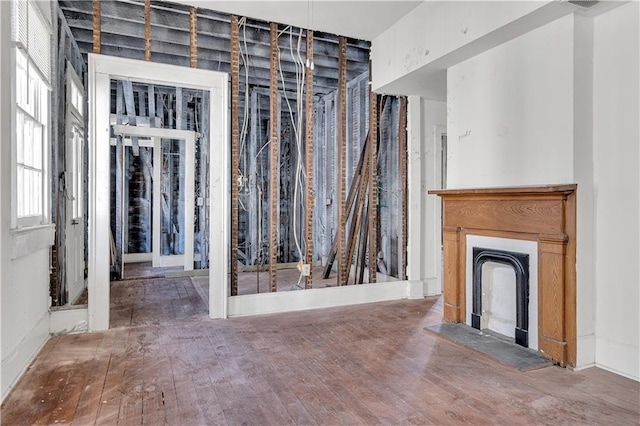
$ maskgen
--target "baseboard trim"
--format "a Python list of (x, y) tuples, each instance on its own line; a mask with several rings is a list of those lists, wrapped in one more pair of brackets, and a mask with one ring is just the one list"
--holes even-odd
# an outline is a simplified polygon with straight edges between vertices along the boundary
[(424, 284), (424, 288), (423, 293), (425, 297), (432, 296), (436, 296), (442, 294), (442, 290), (437, 278), (433, 277), (434, 278), (427, 278), (423, 280)]
[(2, 394), (1, 399), (3, 401), (16, 384), (23, 374), (26, 371), (49, 338), (49, 323), (50, 315), (48, 310), (40, 319), (33, 328), (10, 354), (2, 359), (2, 378)]
[(639, 382), (640, 382), (640, 377), (636, 377), (622, 371), (615, 368), (613, 368), (600, 364), (596, 362), (595, 367), (605, 370), (614, 374), (619, 375), (634, 381)]
[(51, 311), (51, 318), (49, 328), (49, 332), (54, 335), (63, 334), (69, 334), (84, 333), (88, 331), (88, 310), (86, 306), (80, 306), (78, 307), (72, 307), (65, 309), (57, 309)]
[(343, 306), (411, 298), (419, 298), (418, 294), (423, 290), (419, 282), (403, 281), (389, 282), (335, 287), (248, 295), (232, 296), (228, 298), (228, 316), (233, 317), (296, 311), (312, 309)]

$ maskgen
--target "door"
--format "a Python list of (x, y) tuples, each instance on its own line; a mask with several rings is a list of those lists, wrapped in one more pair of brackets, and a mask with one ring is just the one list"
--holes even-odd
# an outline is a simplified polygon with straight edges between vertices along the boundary
[(85, 223), (83, 203), (84, 187), (83, 183), (84, 169), (83, 163), (85, 146), (84, 109), (84, 90), (83, 85), (71, 66), (67, 63), (66, 118), (66, 164), (64, 176), (66, 205), (66, 229), (65, 233), (66, 243), (66, 277), (67, 299), (70, 303), (74, 303), (85, 289), (84, 235)]

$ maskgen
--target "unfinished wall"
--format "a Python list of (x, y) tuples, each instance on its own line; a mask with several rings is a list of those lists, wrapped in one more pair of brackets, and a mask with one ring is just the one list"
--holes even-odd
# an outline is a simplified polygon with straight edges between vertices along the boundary
[(632, 2), (594, 19), (594, 77), (593, 94), (594, 115), (593, 130), (594, 135), (595, 221), (596, 243), (595, 248), (596, 364), (610, 370), (640, 380), (639, 362), (640, 358), (640, 285), (636, 266), (640, 257), (640, 227), (639, 223), (640, 211), (640, 123), (640, 3)]
[[(152, 3), (148, 8), (141, 2), (102, 2), (101, 11), (100, 53), (105, 54), (230, 72), (237, 95), (232, 94), (232, 127), (232, 136), (232, 158), (231, 162), (232, 236), (231, 295), (235, 294), (236, 267), (262, 266), (273, 262), (271, 249), (275, 244), (275, 261), (289, 265), (299, 261), (306, 250), (304, 229), (307, 206), (314, 196), (316, 217), (312, 222), (314, 244), (311, 262), (320, 261), (328, 256), (339, 229), (351, 230), (352, 219), (337, 229), (340, 185), (348, 192), (366, 138), (369, 122), (369, 42), (317, 32), (313, 34), (313, 58), (306, 64), (307, 30), (275, 24), (275, 53), (271, 47), (272, 26), (266, 22), (180, 5)], [(402, 277), (404, 251), (400, 170), (402, 157), (398, 155), (399, 100), (391, 98), (380, 112), (380, 155), (378, 165), (380, 179), (376, 180), (376, 190), (380, 189), (380, 221), (376, 221), (376, 251), (382, 253), (381, 261), (389, 264), (384, 272)], [(80, 50), (84, 53), (94, 50), (92, 1), (62, 1), (61, 5)], [(306, 106), (304, 78), (306, 70), (313, 71), (314, 135), (314, 182), (312, 196), (305, 193), (304, 151)], [(344, 177), (338, 174), (336, 143), (339, 131), (344, 129), (345, 139)], [(346, 113), (341, 127), (337, 115), (340, 82), (346, 82)], [(270, 100), (272, 54), (276, 63), (276, 85), (275, 116), (270, 115), (272, 107)], [(116, 238), (116, 245), (127, 247), (127, 242)], [(276, 128), (277, 144), (270, 130), (272, 124)], [(271, 235), (271, 221), (275, 222), (276, 237)], [(275, 145), (279, 148), (272, 158), (271, 147)], [(236, 48), (238, 56), (237, 75), (235, 69)], [(275, 193), (270, 190), (273, 184), (278, 187)], [(368, 257), (376, 260), (376, 252)]]
[[(66, 261), (66, 239), (67, 213), (69, 198), (65, 196), (67, 192), (67, 177), (73, 171), (67, 170), (67, 157), (72, 154), (66, 152), (67, 139), (66, 114), (67, 101), (66, 80), (66, 67), (71, 66), (83, 82), (86, 71), (86, 65), (62, 13), (56, 11), (57, 25), (57, 46), (55, 60), (55, 67), (56, 73), (53, 79), (55, 86), (55, 95), (52, 99), (53, 106), (52, 110), (51, 151), (51, 168), (50, 172), (52, 201), (51, 206), (51, 219), (56, 225), (56, 239), (52, 255), (52, 264), (50, 290), (53, 306), (62, 306), (74, 301), (72, 295), (70, 300), (67, 286)], [(85, 180), (82, 185), (84, 196), (83, 212), (85, 217), (87, 209), (86, 182), (86, 151), (84, 157), (84, 164)], [(85, 229), (85, 249), (87, 244), (86, 220), (84, 221)], [(85, 116), (85, 129), (88, 120)], [(86, 261), (86, 249), (83, 257)]]

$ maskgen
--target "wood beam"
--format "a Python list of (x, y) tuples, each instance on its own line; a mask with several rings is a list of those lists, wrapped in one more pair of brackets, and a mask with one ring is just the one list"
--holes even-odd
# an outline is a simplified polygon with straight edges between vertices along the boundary
[(346, 238), (346, 230), (347, 218), (345, 202), (346, 146), (346, 53), (346, 38), (341, 36), (339, 40), (338, 90), (337, 112), (337, 149), (338, 153), (337, 172), (337, 186), (336, 190), (337, 198), (338, 217), (337, 242), (338, 271), (337, 278), (337, 285), (346, 285), (345, 276), (347, 267)]
[[(191, 7), (190, 10), (190, 64), (191, 68), (197, 68), (198, 55), (197, 24), (197, 10), (195, 7)], [(237, 24), (237, 15), (236, 17), (236, 26)], [(236, 42), (238, 41), (238, 37), (236, 37)], [(233, 36), (232, 38), (232, 44), (233, 42)]]
[(306, 59), (307, 59), (305, 95), (306, 120), (305, 139), (305, 171), (306, 175), (305, 212), (305, 262), (309, 267), (309, 274), (306, 278), (305, 283), (305, 288), (313, 288), (312, 266), (313, 262), (313, 214), (315, 203), (315, 199), (313, 187), (313, 166), (314, 158), (313, 129), (314, 125), (313, 108), (313, 73), (314, 69), (313, 60), (313, 30), (307, 30), (306, 37)]
[(150, 15), (151, 7), (150, 0), (145, 0), (145, 60), (150, 62), (151, 58), (151, 20)]
[(270, 98), (271, 102), (270, 111), (270, 203), (269, 215), (270, 217), (269, 254), (270, 291), (273, 292), (277, 291), (277, 271), (278, 227), (279, 220), (278, 216), (279, 194), (279, 161), (278, 96), (278, 25), (275, 23), (270, 23), (270, 59), (271, 63), (270, 72)]
[(239, 41), (239, 32), (238, 17), (235, 15), (231, 15), (231, 56), (230, 60), (231, 66), (231, 247), (230, 251), (231, 257), (230, 273), (231, 275), (231, 295), (235, 296), (238, 292), (237, 252), (238, 248), (238, 200), (239, 196), (238, 185), (239, 151)]
[[(370, 95), (369, 93), (370, 105), (369, 111), (370, 115), (369, 119), (370, 145), (371, 143), (369, 158), (370, 163), (369, 186), (369, 212), (368, 216), (369, 222), (368, 226), (369, 236), (369, 283), (375, 283), (377, 279), (377, 256), (378, 246), (377, 241), (378, 237), (377, 232), (378, 227), (377, 218), (378, 199), (377, 176), (378, 129), (378, 98), (376, 94), (371, 91), (371, 84), (369, 85)], [(371, 63), (370, 68), (369, 80), (371, 83)]]
[(400, 97), (400, 104), (398, 134), (398, 157), (399, 183), (398, 181), (399, 190), (401, 222), (401, 239), (399, 243), (400, 258), (399, 273), (400, 280), (407, 280), (406, 272), (407, 258), (407, 217), (408, 219), (407, 206), (408, 202), (407, 195), (407, 134), (406, 130), (407, 124), (407, 97)]
[(93, 53), (97, 54), (101, 54), (101, 7), (100, 0), (93, 0), (93, 36)]

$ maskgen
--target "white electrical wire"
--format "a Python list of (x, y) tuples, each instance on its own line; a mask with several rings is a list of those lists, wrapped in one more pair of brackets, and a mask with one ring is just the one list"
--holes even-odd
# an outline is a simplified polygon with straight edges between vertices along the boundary
[[(249, 75), (250, 69), (249, 60), (250, 60), (248, 52), (246, 32), (246, 17), (242, 17), (239, 21), (239, 27), (241, 27), (243, 32), (243, 44), (239, 44), (239, 52), (242, 58), (245, 70), (245, 85), (244, 110), (242, 127), (240, 133), (240, 145), (239, 156), (245, 160), (242, 169), (237, 170), (242, 179), (243, 185), (246, 180), (246, 157), (242, 154), (246, 148), (246, 141), (248, 132), (249, 114)], [(244, 44), (244, 52), (242, 47)]]

